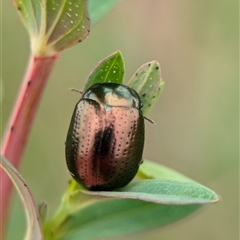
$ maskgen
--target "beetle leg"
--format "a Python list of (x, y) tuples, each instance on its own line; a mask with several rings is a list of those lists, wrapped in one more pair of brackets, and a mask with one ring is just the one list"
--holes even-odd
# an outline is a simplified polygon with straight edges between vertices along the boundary
[(73, 88), (67, 88), (71, 91), (73, 91), (81, 94), (85, 93), (83, 91)]
[(151, 119), (145, 116), (143, 116), (145, 120), (146, 120), (155, 125), (157, 124)]

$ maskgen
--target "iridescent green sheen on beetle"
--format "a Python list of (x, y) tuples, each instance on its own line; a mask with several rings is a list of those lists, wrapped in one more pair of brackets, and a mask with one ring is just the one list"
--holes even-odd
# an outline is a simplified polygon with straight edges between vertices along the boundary
[(90, 87), (82, 96), (75, 107), (67, 135), (66, 146), (66, 159), (68, 168), (73, 178), (87, 189), (92, 190), (111, 190), (125, 186), (133, 179), (137, 172), (142, 159), (144, 143), (144, 118), (141, 110), (142, 104), (136, 91), (124, 85), (112, 83), (98, 83)]

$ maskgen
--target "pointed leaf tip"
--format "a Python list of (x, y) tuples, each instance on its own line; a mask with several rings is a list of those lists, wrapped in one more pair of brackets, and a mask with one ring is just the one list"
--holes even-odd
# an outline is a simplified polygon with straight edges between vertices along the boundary
[(98, 64), (93, 70), (90, 74), (85, 85), (85, 91), (91, 86), (94, 84), (99, 83), (103, 83), (110, 82), (115, 83), (122, 84), (124, 76), (125, 70), (125, 66), (123, 57), (121, 52), (120, 51), (116, 51), (116, 52), (107, 57), (99, 62)]

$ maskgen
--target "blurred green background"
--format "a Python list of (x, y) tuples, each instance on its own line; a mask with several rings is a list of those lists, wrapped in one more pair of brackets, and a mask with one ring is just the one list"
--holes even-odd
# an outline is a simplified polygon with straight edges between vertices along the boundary
[[(190, 217), (172, 225), (125, 239), (172, 239), (237, 240), (239, 235), (239, 138), (238, 74), (239, 67), (238, 56), (239, 52), (238, 47), (238, 0), (204, 0), (200, 1), (184, 0), (122, 0), (118, 6), (92, 29), (90, 36), (87, 40), (63, 53), (52, 74), (46, 89), (34, 124), (20, 169), (23, 176), (29, 184), (38, 203), (45, 199), (49, 204), (50, 214), (54, 212), (70, 177), (66, 167), (64, 153), (64, 144), (68, 127), (75, 103), (78, 101), (79, 96), (67, 90), (70, 86), (81, 89), (85, 80), (92, 69), (100, 60), (117, 50), (122, 51), (126, 64), (126, 73), (125, 80), (129, 79), (138, 67), (144, 63), (156, 59), (161, 63), (162, 76), (166, 84), (163, 94), (149, 116), (157, 125), (146, 123), (146, 140), (144, 157), (163, 164), (176, 170), (215, 190), (221, 197), (221, 201), (217, 204), (207, 206)], [(29, 58), (29, 46), (28, 35), (16, 11), (12, 1), (2, 1), (2, 64), (3, 96), (2, 125), (4, 130), (11, 111)], [(25, 219), (19, 199), (14, 196), (8, 240), (19, 240), (24, 233)]]

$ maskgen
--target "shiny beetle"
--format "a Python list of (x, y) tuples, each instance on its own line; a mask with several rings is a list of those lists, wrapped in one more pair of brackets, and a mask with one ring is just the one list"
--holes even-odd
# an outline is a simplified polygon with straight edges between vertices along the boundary
[(98, 83), (91, 86), (82, 96), (75, 107), (67, 135), (66, 146), (66, 162), (71, 175), (75, 180), (89, 190), (111, 190), (122, 187), (129, 183), (135, 176), (141, 163), (144, 144), (144, 118), (141, 110), (142, 104), (136, 91), (124, 85), (113, 83)]

